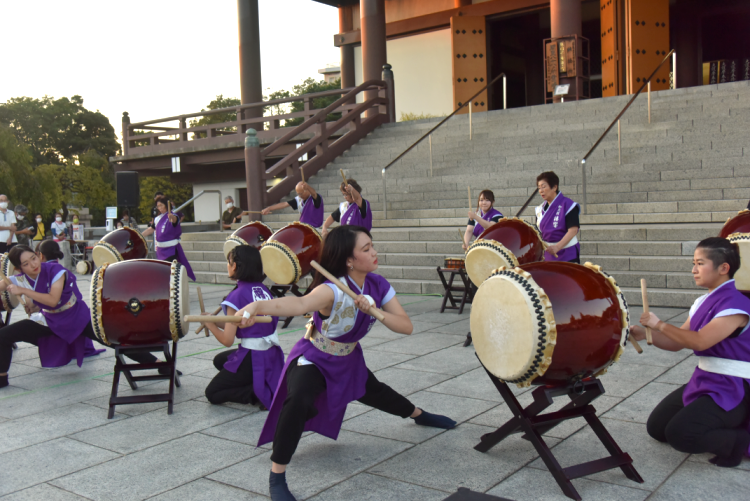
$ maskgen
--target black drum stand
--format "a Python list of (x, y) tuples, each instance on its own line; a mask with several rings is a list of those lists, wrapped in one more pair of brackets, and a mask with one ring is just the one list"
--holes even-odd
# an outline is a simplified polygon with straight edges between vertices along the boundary
[[(269, 289), (272, 293), (272, 294), (278, 298), (282, 298), (289, 292), (297, 297), (302, 297), (310, 291), (309, 287), (303, 294), (300, 290), (297, 284), (296, 284), (287, 285), (273, 284)], [(294, 318), (293, 316), (289, 316), (284, 319), (283, 327), (281, 328), (286, 329)]]
[[(477, 451), (486, 452), (511, 434), (523, 432), (523, 438), (531, 442), (566, 496), (572, 499), (581, 500), (580, 496), (570, 480), (619, 467), (628, 478), (639, 483), (644, 482), (632, 464), (632, 457), (622, 451), (596, 415), (596, 410), (590, 403), (604, 393), (603, 385), (596, 377), (562, 386), (540, 386), (532, 392), (534, 400), (528, 407), (522, 408), (507, 384), (485, 369), (488, 375), (515, 416), (494, 432), (483, 435), (479, 444), (474, 447)], [(564, 468), (562, 468), (541, 436), (565, 420), (583, 417), (607, 450), (611, 456)], [(540, 414), (553, 404), (553, 398), (566, 395), (571, 401), (558, 411)]]
[[(174, 341), (171, 354), (169, 348), (169, 342), (135, 346), (125, 346), (119, 345), (115, 346), (115, 355), (116, 361), (114, 371), (113, 384), (109, 404), (108, 419), (113, 419), (116, 405), (134, 404), (160, 402), (168, 402), (168, 414), (173, 414), (174, 394), (175, 386), (180, 387), (180, 382), (176, 367), (176, 359), (177, 343)], [(152, 394), (122, 397), (117, 397), (120, 375), (124, 374), (132, 390), (137, 390), (137, 381), (170, 380), (168, 393), (158, 394)], [(165, 362), (139, 363), (129, 364), (125, 362), (123, 356), (142, 353), (153, 353), (162, 352), (165, 358)], [(160, 374), (144, 376), (132, 376), (131, 371), (162, 369), (168, 368), (168, 374)]]

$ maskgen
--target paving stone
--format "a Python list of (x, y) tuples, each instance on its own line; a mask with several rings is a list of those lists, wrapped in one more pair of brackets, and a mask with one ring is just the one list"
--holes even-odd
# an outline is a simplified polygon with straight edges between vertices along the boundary
[[(286, 473), (287, 482), (292, 493), (299, 499), (306, 499), (363, 471), (409, 448), (408, 444), (391, 440), (348, 432), (342, 430), (336, 442), (315, 433), (302, 438), (296, 451), (292, 462)], [(270, 451), (212, 474), (207, 478), (268, 496), (268, 482), (270, 467)]]
[(222, 406), (214, 406), (200, 402), (189, 401), (175, 406), (173, 416), (168, 415), (164, 410), (158, 410), (73, 435), (72, 438), (111, 450), (126, 453), (137, 451), (205, 429), (244, 416), (241, 412)]
[(79, 368), (74, 362), (62, 367), (39, 371), (23, 376), (17, 377), (11, 372), (11, 379), (13, 385), (29, 390), (36, 390), (56, 385), (89, 379), (107, 374), (113, 372), (113, 364), (111, 360), (106, 359), (102, 360), (98, 360), (84, 364)]
[[(521, 469), (487, 492), (487, 494), (520, 501), (563, 501), (568, 500), (553, 477), (548, 472), (526, 467)], [(633, 483), (633, 487), (616, 486), (608, 483), (591, 480), (587, 478), (572, 479), (573, 485), (583, 499), (609, 499), (640, 501), (645, 499), (650, 495), (649, 491), (636, 488), (640, 484)]]
[(400, 369), (415, 370), (419, 370), (427, 372), (435, 372), (443, 374), (458, 375), (468, 372), (478, 367), (479, 363), (476, 357), (473, 349), (469, 348), (464, 349), (461, 345), (457, 345), (417, 358), (410, 360), (395, 366)]
[(18, 377), (39, 372), (43, 370), (41, 367), (37, 367), (32, 365), (26, 365), (22, 363), (18, 363), (12, 362), (8, 372), (11, 378), (18, 378)]
[(225, 499), (251, 501), (264, 501), (268, 498), (217, 482), (201, 478), (192, 482), (180, 486), (174, 489), (149, 499), (155, 501), (200, 501)]
[(194, 434), (137, 452), (55, 480), (52, 484), (93, 500), (112, 501), (132, 501), (144, 499), (173, 489), (253, 456), (263, 451), (249, 446), (199, 434)]
[[(505, 402), (488, 376), (484, 368), (480, 367), (450, 379), (442, 383), (428, 389), (432, 392), (443, 393), (451, 395), (467, 397), (498, 402)], [(515, 384), (508, 385), (516, 395), (523, 393), (530, 390), (530, 388), (519, 389)]]
[(451, 335), (432, 332), (423, 332), (409, 335), (403, 338), (380, 344), (371, 349), (373, 350), (400, 353), (414, 355), (422, 355), (460, 344), (461, 340), (455, 336)]
[(201, 433), (223, 439), (248, 445), (256, 446), (263, 426), (268, 415), (266, 411), (260, 412), (256, 406), (256, 411), (249, 415), (202, 430)]
[(607, 395), (618, 397), (628, 397), (650, 382), (657, 378), (667, 370), (665, 367), (649, 365), (643, 365), (631, 363), (621, 363), (617, 362), (609, 367), (607, 373), (601, 376), (601, 381), (604, 386)]
[(661, 383), (666, 383), (676, 385), (680, 385), (687, 384), (697, 366), (698, 360), (696, 356), (692, 355), (669, 370), (654, 381)]
[(61, 438), (13, 451), (0, 455), (0, 460), (3, 465), (3, 480), (0, 484), (0, 495), (12, 493), (89, 467), (116, 458), (119, 454), (66, 438)]
[(387, 501), (402, 500), (439, 501), (445, 499), (447, 493), (411, 484), (392, 480), (367, 473), (361, 473), (309, 499), (313, 501), (348, 501), (352, 500), (365, 501)]
[(28, 391), (12, 386), (0, 390), (2, 397), (0, 401), (0, 416), (11, 419), (22, 417), (89, 400), (110, 393), (111, 386), (95, 380), (87, 380), (66, 385), (33, 391)]
[(33, 487), (4, 496), (0, 498), (4, 501), (83, 501), (87, 499), (48, 484), (40, 484)]
[[(687, 350), (683, 350), (676, 352), (671, 352), (659, 349), (653, 346), (649, 346), (644, 343), (639, 343), (643, 349), (643, 353), (639, 354), (631, 347), (625, 350), (618, 363), (636, 364), (643, 365), (650, 365), (671, 368), (689, 357), (692, 353)], [(631, 323), (634, 321), (631, 315)]]
[[(495, 430), (487, 427), (464, 423), (458, 427), (441, 434), (407, 451), (372, 468), (368, 472), (382, 476), (448, 492), (455, 492), (458, 487), (465, 487), (475, 491), (484, 492), (523, 466), (537, 455), (531, 444), (517, 435), (511, 436), (486, 453), (477, 452), (472, 448), (479, 442), (482, 435)], [(557, 439), (549, 439), (548, 444), (553, 445), (557, 443)]]
[(420, 371), (412, 371), (392, 367), (380, 370), (375, 373), (378, 380), (386, 384), (399, 393), (405, 396), (427, 388), (433, 389), (437, 384), (450, 378), (450, 375)]
[(405, 361), (415, 358), (413, 355), (401, 354), (390, 352), (377, 351), (373, 349), (374, 350), (366, 350), (364, 353), (365, 362), (370, 371), (375, 372), (398, 364)]
[(689, 499), (720, 499), (724, 500), (735, 499), (746, 499), (748, 482), (747, 472), (726, 468), (716, 468), (708, 469), (693, 462), (687, 461), (681, 465), (677, 471), (664, 482), (649, 499), (657, 501), (667, 501), (671, 500), (682, 501)]
[[(676, 451), (668, 445), (656, 441), (649, 437), (643, 424), (632, 423), (604, 417), (601, 421), (624, 452), (628, 453), (634, 461), (633, 465), (644, 480), (644, 484), (639, 484), (627, 478), (619, 468), (591, 475), (585, 478), (616, 484), (627, 487), (643, 489), (653, 491), (679, 467), (688, 455)], [(609, 454), (590, 428), (587, 427), (554, 447), (553, 452), (559, 463), (565, 467), (605, 457)], [(529, 465), (534, 468), (547, 470), (540, 458)]]
[(645, 424), (649, 416), (656, 406), (670, 393), (678, 388), (678, 385), (667, 384), (652, 382), (647, 385), (605, 414), (608, 418)]

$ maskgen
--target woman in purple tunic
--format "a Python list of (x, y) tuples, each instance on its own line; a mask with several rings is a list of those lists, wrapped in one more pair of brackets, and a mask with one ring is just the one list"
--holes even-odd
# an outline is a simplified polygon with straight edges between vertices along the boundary
[[(31, 302), (40, 309), (45, 320), (46, 326), (29, 319), (20, 321), (0, 329), (0, 388), (8, 385), (8, 372), (11, 362), (14, 342), (26, 342), (38, 346), (42, 367), (57, 367), (65, 365), (74, 359), (81, 366), (85, 351), (85, 338), (98, 341), (92, 328), (89, 308), (83, 301), (74, 276), (56, 262), (42, 262), (30, 247), (23, 245), (18, 245), (9, 252), (9, 258), (14, 267), (22, 273), (9, 278), (13, 284), (7, 286), (5, 282), (0, 282), (0, 293), (6, 290), (18, 296), (25, 296), (27, 302)], [(146, 353), (129, 356), (142, 364), (157, 361), (153, 354)]]
[(412, 418), (417, 424), (449, 429), (457, 423), (447, 417), (428, 413), (414, 406), (409, 400), (378, 380), (367, 367), (359, 341), (366, 335), (376, 320), (367, 313), (371, 304), (384, 310), (384, 325), (395, 332), (409, 335), (413, 331), (412, 323), (395, 296), (395, 292), (386, 279), (373, 273), (378, 267), (377, 255), (368, 230), (359, 226), (345, 225), (333, 229), (326, 238), (321, 256), (321, 265), (348, 285), (350, 289), (360, 294), (356, 302), (318, 274), (311, 286), (312, 292), (300, 298), (287, 297), (270, 301), (256, 301), (244, 307), (237, 315), (246, 316), (243, 325), (252, 325), (255, 315), (295, 316), (314, 311), (307, 333), (291, 350), (259, 440), (258, 446), (273, 441), (272, 467), (270, 477), (271, 498), (275, 501), (295, 500), (286, 486), (285, 471), (304, 431), (314, 431), (334, 440), (339, 434), (347, 404), (356, 400), (364, 404), (403, 418)]
[[(237, 324), (225, 324), (222, 329), (212, 322), (205, 325), (224, 346), (231, 347), (237, 337), (240, 341), (240, 348), (219, 353), (214, 359), (214, 365), (220, 371), (207, 386), (205, 393), (208, 400), (213, 404), (232, 402), (244, 404), (255, 404), (260, 403), (263, 408), (270, 408), (274, 393), (281, 375), (284, 362), (284, 354), (280, 347), (277, 332), (278, 317), (274, 317), (271, 324), (256, 324), (251, 327), (238, 329)], [(272, 300), (272, 295), (262, 282), (264, 277), (260, 253), (255, 247), (243, 245), (232, 249), (227, 257), (227, 268), (229, 278), (237, 281), (237, 285), (221, 304), (225, 315), (233, 315), (244, 305), (257, 301)]]
[[(688, 383), (672, 392), (654, 410), (647, 421), (647, 431), (652, 438), (669, 444), (679, 451), (693, 454), (709, 452), (717, 455), (709, 461), (720, 467), (737, 467), (750, 446), (750, 434), (746, 428), (750, 414), (750, 334), (747, 327), (750, 316), (750, 300), (736, 289), (733, 277), (740, 266), (740, 255), (736, 245), (723, 238), (714, 237), (701, 241), (695, 250), (692, 271), (696, 284), (709, 290), (708, 294), (697, 299), (691, 308), (687, 321), (679, 328), (663, 322), (653, 313), (643, 314), (640, 319), (642, 324), (652, 329), (653, 342), (656, 347), (669, 351), (692, 349), (698, 358), (698, 365)], [(640, 341), (646, 337), (642, 327), (631, 327), (632, 334)]]
[(169, 201), (166, 197), (161, 197), (156, 200), (156, 208), (160, 213), (143, 233), (144, 237), (155, 233), (155, 240), (157, 259), (170, 262), (176, 260), (181, 264), (186, 267), (188, 276), (195, 282), (195, 276), (180, 243), (180, 239), (182, 232), (180, 224), (180, 217), (173, 212), (167, 213)]
[(289, 207), (299, 212), (300, 216), (299, 221), (319, 229), (323, 223), (324, 215), (324, 205), (322, 197), (318, 194), (314, 188), (302, 180), (296, 185), (295, 189), (297, 196), (286, 201), (275, 204), (263, 209), (262, 214), (267, 215), (271, 214), (274, 210), (280, 210)]
[(581, 211), (579, 205), (559, 192), (559, 178), (553, 171), (541, 173), (537, 178), (537, 187), (540, 195), (545, 201), (535, 209), (537, 220), (537, 225), (542, 235), (543, 240), (549, 245), (544, 255), (544, 261), (564, 261), (580, 263), (580, 245), (577, 238), (580, 228), (579, 216)]
[(463, 246), (464, 250), (468, 250), (472, 237), (477, 238), (489, 227), (503, 218), (503, 214), (492, 206), (495, 200), (494, 193), (490, 190), (484, 190), (480, 192), (478, 200), (478, 208), (477, 212), (471, 211), (468, 212), (469, 219), (463, 240), (464, 240)]
[(348, 179), (346, 185), (343, 181), (340, 186), (340, 190), (345, 200), (339, 206), (326, 220), (322, 229), (322, 235), (325, 237), (334, 221), (340, 223), (340, 225), (352, 225), (364, 227), (369, 232), (372, 228), (372, 213), (369, 202), (361, 197), (362, 189), (355, 179)]

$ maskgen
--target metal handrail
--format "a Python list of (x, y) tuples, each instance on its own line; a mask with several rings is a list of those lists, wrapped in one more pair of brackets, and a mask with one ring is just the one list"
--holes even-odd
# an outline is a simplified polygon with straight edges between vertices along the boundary
[[(581, 161), (582, 167), (583, 183), (583, 213), (586, 214), (586, 176), (585, 165), (588, 158), (620, 119), (645, 88), (650, 85), (652, 79), (661, 68), (672, 56), (675, 52), (673, 48), (665, 57), (648, 78), (644, 80), (642, 85), (615, 118), (586, 154), (583, 157)], [(650, 116), (650, 107), (649, 109), (649, 118)]]
[(174, 209), (173, 208), (173, 212), (178, 212), (187, 206), (192, 203), (198, 198), (207, 193), (217, 193), (219, 196), (219, 231), (223, 230), (222, 224), (221, 217), (223, 213), (222, 208), (222, 195), (220, 190), (203, 190), (188, 200), (180, 206)]
[[(382, 169), (383, 184), (384, 192), (384, 197), (383, 201), (384, 205), (384, 218), (387, 218), (387, 205), (386, 182), (386, 170), (403, 157), (437, 129), (443, 125), (448, 120), (461, 110), (468, 106), (470, 107), (472, 102), (476, 97), (487, 89), (501, 78), (505, 79), (505, 73), (501, 73), (489, 82), (464, 103), (447, 116), (390, 162)], [(506, 87), (504, 84), (503, 89), (503, 93), (504, 109), (506, 105)]]

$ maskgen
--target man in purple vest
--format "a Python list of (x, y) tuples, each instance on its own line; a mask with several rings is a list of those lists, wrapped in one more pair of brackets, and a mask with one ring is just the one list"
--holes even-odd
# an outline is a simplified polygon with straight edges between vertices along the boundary
[(559, 177), (551, 171), (541, 173), (537, 178), (537, 185), (540, 196), (544, 199), (543, 203), (535, 209), (537, 220), (537, 224), (543, 239), (548, 245), (544, 255), (544, 261), (563, 261), (580, 263), (580, 246), (577, 237), (580, 227), (579, 217), (580, 213), (579, 205), (559, 192)]
[(263, 209), (262, 215), (269, 215), (275, 210), (280, 210), (289, 206), (300, 213), (300, 217), (299, 221), (319, 229), (323, 225), (324, 205), (322, 197), (308, 183), (301, 181), (296, 185), (295, 189), (297, 196), (286, 201), (275, 204)]
[(369, 231), (372, 229), (372, 221), (373, 217), (369, 202), (361, 196), (362, 189), (355, 179), (348, 179), (340, 184), (340, 189), (345, 201), (341, 203), (337, 209), (327, 218), (322, 230), (323, 238), (328, 234), (328, 229), (334, 222), (338, 222), (342, 225), (350, 225), (361, 226), (365, 228)]

